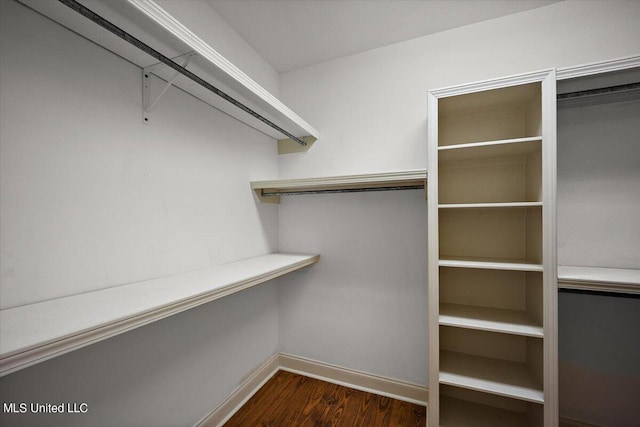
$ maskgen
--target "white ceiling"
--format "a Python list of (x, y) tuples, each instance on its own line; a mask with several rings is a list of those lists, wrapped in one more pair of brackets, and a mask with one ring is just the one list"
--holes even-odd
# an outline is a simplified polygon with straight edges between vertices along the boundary
[(283, 72), (430, 34), (466, 25), (549, 5), (562, 0), (207, 0), (219, 15), (230, 25), (279, 72)]

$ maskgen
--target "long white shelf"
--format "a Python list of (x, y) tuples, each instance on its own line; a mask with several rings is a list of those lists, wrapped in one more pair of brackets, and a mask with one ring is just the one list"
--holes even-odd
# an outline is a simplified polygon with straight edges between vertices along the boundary
[(251, 181), (251, 186), (262, 202), (279, 203), (280, 195), (285, 195), (311, 193), (388, 190), (397, 190), (417, 188), (424, 188), (427, 177), (426, 169), (411, 170), (364, 174), (295, 179), (259, 181)]
[(558, 288), (623, 293), (640, 294), (640, 269), (597, 268), (593, 267), (571, 266), (558, 266)]
[[(196, 53), (187, 69), (290, 133), (311, 143), (319, 137), (319, 132), (259, 84), (213, 48), (208, 42), (216, 42), (207, 39), (207, 29), (202, 27), (202, 22), (206, 22), (206, 13), (213, 13), (204, 3), (197, 21), (184, 10), (180, 2), (164, 5), (184, 14), (184, 22), (181, 22), (152, 0), (130, 0), (124, 1), (100, 0), (82, 1), (83, 5), (169, 58), (175, 58), (190, 52)], [(22, 3), (110, 51), (143, 68), (155, 65), (158, 60), (143, 52), (57, 1), (29, 0), (18, 0)], [(179, 76), (174, 85), (217, 109), (278, 140), (289, 141), (287, 137), (257, 118), (183, 76)], [(152, 73), (166, 81), (170, 81), (175, 70), (163, 65), (153, 69)], [(200, 25), (195, 29), (186, 28), (191, 25)], [(181, 60), (175, 60), (181, 65)]]
[(319, 260), (319, 255), (303, 255), (275, 253), (221, 265), (202, 270), (139, 282), (8, 309), (0, 310), (0, 375), (4, 375), (158, 320), (256, 285), (315, 263)]
[(486, 269), (501, 270), (528, 271), (539, 272), (543, 271), (543, 267), (541, 264), (525, 262), (527, 260), (503, 260), (485, 259), (466, 257), (460, 257), (456, 258), (441, 258), (438, 262), (439, 267), (454, 267), (463, 268)]
[(523, 311), (512, 310), (456, 304), (440, 304), (439, 325), (458, 327), (519, 335), (543, 338), (543, 327), (537, 324)]
[(439, 377), (440, 383), (475, 390), (537, 403), (544, 403), (544, 396), (541, 386), (535, 383), (525, 364), (510, 361), (500, 360), (448, 351), (440, 351), (440, 372)]

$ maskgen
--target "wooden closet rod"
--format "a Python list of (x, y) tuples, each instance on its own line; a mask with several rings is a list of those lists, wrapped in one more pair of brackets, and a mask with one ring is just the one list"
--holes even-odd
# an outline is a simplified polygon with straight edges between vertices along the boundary
[(274, 129), (303, 146), (308, 145), (304, 140), (295, 136), (242, 103), (204, 80), (141, 41), (76, 1), (74, 0), (59, 0), (60, 2), (134, 46), (153, 57), (222, 98)]
[(628, 84), (606, 87), (586, 90), (566, 93), (558, 94), (557, 97), (558, 100), (574, 99), (584, 97), (594, 96), (615, 93), (621, 93), (628, 92), (640, 89), (640, 83), (631, 83)]

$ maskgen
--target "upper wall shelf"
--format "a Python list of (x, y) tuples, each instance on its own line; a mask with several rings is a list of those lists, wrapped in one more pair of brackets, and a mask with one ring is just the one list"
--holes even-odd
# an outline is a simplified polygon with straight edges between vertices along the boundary
[(243, 260), (187, 273), (139, 282), (8, 309), (0, 310), (0, 375), (4, 375), (175, 314), (256, 285), (315, 263), (319, 260), (319, 255), (300, 255), (276, 253)]
[(251, 187), (262, 202), (271, 203), (280, 203), (280, 195), (312, 194), (325, 193), (397, 190), (412, 189), (425, 189), (427, 174), (426, 168), (413, 170), (380, 173), (312, 178), (260, 181), (251, 181)]
[[(319, 132), (255, 81), (224, 57), (188, 28), (169, 13), (151, 0), (122, 0), (116, 1), (100, 0), (76, 2), (72, 0), (51, 1), (33, 0), (18, 0), (24, 4), (77, 33), (98, 44), (168, 82), (172, 80), (183, 63), (178, 59), (173, 63), (179, 67), (173, 67), (134, 43), (126, 42), (115, 33), (100, 26), (77, 11), (85, 6), (99, 16), (168, 59), (181, 57), (195, 52), (188, 66), (187, 74), (177, 76), (173, 84), (208, 104), (234, 117), (252, 127), (280, 141), (279, 151), (283, 153), (306, 150), (319, 136)], [(296, 142), (292, 145), (291, 136), (300, 139), (306, 146)], [(182, 7), (178, 1), (170, 5), (177, 8)], [(202, 80), (205, 84), (188, 76), (190, 74)], [(210, 8), (206, 7), (202, 11), (213, 13)]]
[(558, 287), (564, 289), (572, 289), (593, 291), (623, 293), (636, 294), (640, 294), (640, 269), (597, 268), (592, 267), (572, 266), (558, 266)]

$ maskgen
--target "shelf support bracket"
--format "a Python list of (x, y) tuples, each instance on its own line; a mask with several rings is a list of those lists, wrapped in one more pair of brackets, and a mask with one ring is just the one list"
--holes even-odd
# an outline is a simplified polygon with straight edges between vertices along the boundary
[(311, 136), (305, 136), (300, 138), (305, 144), (304, 146), (299, 142), (292, 139), (282, 139), (278, 140), (278, 154), (289, 154), (294, 153), (307, 152), (309, 149), (318, 138)]
[(278, 204), (280, 204), (281, 199), (279, 195), (269, 195), (267, 196), (263, 195), (263, 189), (254, 189), (254, 191), (256, 195), (261, 203)]
[[(173, 74), (171, 78), (166, 82), (164, 87), (156, 97), (152, 101), (151, 86), (151, 75), (156, 73), (153, 72), (161, 67), (164, 68), (168, 66), (162, 62), (143, 68), (142, 71), (142, 79), (143, 123), (149, 126), (150, 118), (149, 114), (151, 110), (158, 102), (162, 96), (173, 84), (181, 73), (177, 71)], [(175, 61), (182, 59), (184, 60), (181, 67), (186, 68), (197, 53), (192, 51), (171, 59)]]

